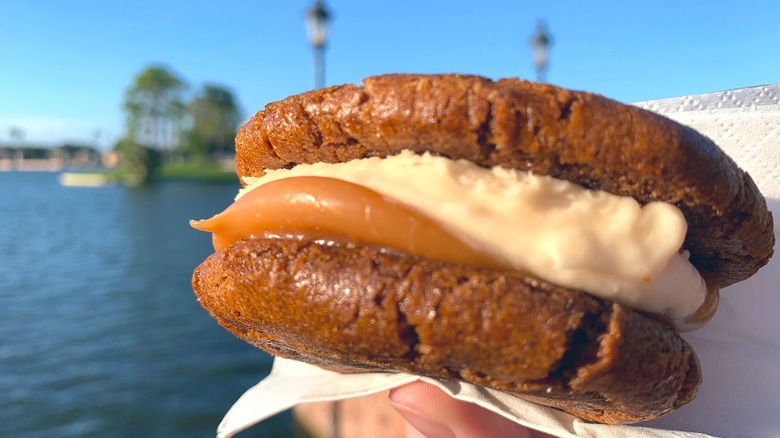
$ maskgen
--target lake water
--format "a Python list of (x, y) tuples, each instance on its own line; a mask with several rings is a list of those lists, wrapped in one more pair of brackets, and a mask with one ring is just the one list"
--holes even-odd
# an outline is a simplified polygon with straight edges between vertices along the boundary
[[(271, 357), (229, 335), (199, 306), (189, 285), (192, 271), (211, 251), (209, 235), (189, 228), (188, 219), (208, 217), (226, 207), (237, 191), (238, 184), (211, 185), (188, 182), (167, 182), (147, 188), (108, 187), (98, 188), (68, 188), (60, 186), (54, 173), (0, 172), (0, 436), (29, 437), (211, 437), (225, 412), (244, 391), (264, 377), (270, 369)], [(294, 434), (288, 412), (263, 423), (239, 436), (288, 436)]]

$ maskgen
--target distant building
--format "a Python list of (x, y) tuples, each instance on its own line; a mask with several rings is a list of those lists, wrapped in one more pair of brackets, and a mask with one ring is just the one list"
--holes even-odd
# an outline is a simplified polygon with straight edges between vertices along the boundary
[(76, 145), (64, 145), (57, 148), (29, 146), (0, 146), (0, 171), (57, 171), (90, 169), (102, 166), (102, 154), (93, 147)]

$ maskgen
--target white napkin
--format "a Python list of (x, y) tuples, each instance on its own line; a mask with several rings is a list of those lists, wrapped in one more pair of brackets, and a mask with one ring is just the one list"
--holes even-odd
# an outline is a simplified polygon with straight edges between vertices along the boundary
[[(524, 425), (561, 437), (665, 437), (750, 436), (763, 437), (780, 436), (780, 314), (780, 293), (775, 292), (780, 284), (780, 262), (776, 258), (751, 279), (722, 290), (719, 310), (714, 319), (704, 328), (684, 335), (699, 355), (703, 373), (703, 383), (695, 400), (679, 410), (660, 419), (637, 425), (622, 426), (590, 424), (562, 412), (524, 401), (511, 395), (453, 380), (439, 380), (405, 374), (373, 373), (342, 375), (307, 364), (276, 358), (270, 375), (243, 395), (227, 413), (217, 430), (218, 437), (227, 438), (250, 426), (299, 403), (337, 400), (381, 392), (419, 379), (435, 384), (458, 399), (473, 402)], [(702, 95), (640, 103), (636, 105), (661, 113), (692, 127), (713, 139), (745, 170), (751, 175), (767, 199), (775, 217), (775, 234), (779, 236), (780, 208), (780, 85), (771, 85)]]

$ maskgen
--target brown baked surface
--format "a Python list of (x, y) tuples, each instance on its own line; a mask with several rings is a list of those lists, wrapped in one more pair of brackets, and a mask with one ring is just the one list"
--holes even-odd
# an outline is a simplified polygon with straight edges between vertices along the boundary
[(749, 277), (768, 261), (774, 246), (772, 218), (765, 201), (751, 179), (710, 140), (691, 129), (656, 114), (595, 95), (514, 79), (492, 81), (483, 77), (455, 75), (387, 75), (364, 79), (362, 86), (346, 85), (303, 93), (268, 105), (243, 127), (236, 138), (238, 176), (261, 176), (266, 169), (289, 167), (302, 163), (339, 162), (362, 157), (392, 155), (404, 149), (430, 152), (452, 158), (466, 158), (484, 166), (498, 165), (567, 179), (587, 187), (638, 198), (641, 202), (660, 200), (680, 206), (690, 224), (685, 246), (691, 253), (694, 265), (711, 277), (721, 288)]
[(667, 324), (618, 305), (513, 272), (504, 272), (445, 263), (363, 247), (337, 247), (291, 240), (254, 238), (242, 240), (210, 256), (195, 272), (192, 283), (200, 302), (220, 324), (238, 337), (273, 354), (341, 371), (370, 370), (398, 371), (441, 378), (455, 378), (504, 391), (595, 421), (610, 423), (634, 422), (658, 417), (692, 400), (700, 381), (699, 363), (689, 345)]

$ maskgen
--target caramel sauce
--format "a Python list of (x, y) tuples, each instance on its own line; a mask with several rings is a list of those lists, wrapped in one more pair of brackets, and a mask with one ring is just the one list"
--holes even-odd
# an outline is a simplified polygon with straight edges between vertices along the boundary
[(213, 233), (213, 248), (219, 250), (243, 238), (268, 234), (301, 236), (313, 240), (322, 239), (345, 243), (363, 244), (395, 249), (411, 254), (436, 260), (499, 269), (512, 269), (507, 264), (468, 245), (425, 215), (406, 205), (363, 186), (335, 178), (304, 176), (273, 181), (253, 189), (240, 198), (223, 212), (209, 219), (189, 222), (194, 228)]
[(707, 289), (704, 302), (700, 306), (695, 312), (685, 318), (683, 322), (688, 325), (690, 330), (698, 328), (709, 322), (714, 316), (717, 310), (719, 303), (719, 289), (715, 283), (706, 275), (702, 273)]

